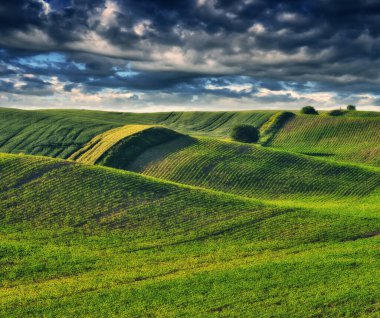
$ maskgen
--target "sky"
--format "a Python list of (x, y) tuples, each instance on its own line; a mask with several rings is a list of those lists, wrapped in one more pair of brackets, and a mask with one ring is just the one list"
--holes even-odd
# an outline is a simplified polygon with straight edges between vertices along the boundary
[(351, 104), (357, 105), (358, 109), (380, 111), (380, 0), (297, 0), (285, 1), (263, 0), (51, 0), (0, 0), (0, 107), (16, 107), (28, 109), (45, 108), (79, 108), (136, 112), (153, 111), (197, 110), (298, 109), (306, 105), (312, 105), (319, 109), (332, 109)]

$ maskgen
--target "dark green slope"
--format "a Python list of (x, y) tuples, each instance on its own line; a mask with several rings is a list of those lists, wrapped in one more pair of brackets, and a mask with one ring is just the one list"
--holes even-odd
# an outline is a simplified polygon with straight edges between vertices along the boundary
[(340, 164), (297, 154), (269, 149), (263, 147), (231, 142), (226, 142), (203, 138), (195, 139), (189, 141), (178, 139), (169, 143), (150, 148), (134, 160), (131, 164), (127, 165), (127, 169), (155, 177), (250, 197), (270, 199), (280, 199), (315, 200), (322, 201), (328, 199), (355, 199), (370, 195), (380, 189), (380, 173), (379, 169)]
[(53, 157), (66, 158), (95, 136), (103, 132), (118, 126), (118, 124), (99, 119), (91, 118), (93, 119), (78, 118), (75, 116), (62, 116), (53, 114), (47, 114), (37, 111), (26, 111), (0, 108), (0, 151), (12, 153), (21, 153), (50, 156)]

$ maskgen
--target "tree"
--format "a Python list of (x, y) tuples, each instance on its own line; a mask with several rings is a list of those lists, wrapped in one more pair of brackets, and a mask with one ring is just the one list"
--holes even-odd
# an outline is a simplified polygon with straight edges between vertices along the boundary
[(236, 141), (250, 143), (254, 143), (258, 142), (260, 134), (259, 131), (256, 127), (249, 125), (238, 125), (232, 128), (231, 138)]
[(302, 114), (305, 114), (318, 115), (318, 110), (317, 112), (313, 106), (306, 106), (302, 108), (301, 111)]
[(344, 111), (340, 109), (335, 109), (337, 110), (332, 110), (327, 114), (330, 116), (340, 116), (344, 114)]
[(356, 111), (356, 106), (354, 105), (348, 105), (347, 108), (348, 111)]

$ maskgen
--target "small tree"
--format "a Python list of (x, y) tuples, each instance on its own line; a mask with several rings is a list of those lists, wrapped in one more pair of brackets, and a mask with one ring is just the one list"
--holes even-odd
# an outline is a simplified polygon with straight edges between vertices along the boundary
[(356, 111), (356, 106), (354, 105), (348, 105), (347, 108), (348, 111)]
[(258, 142), (260, 134), (258, 129), (256, 127), (249, 125), (238, 125), (234, 127), (233, 128), (231, 134), (231, 138), (236, 141), (250, 143), (254, 143)]
[(318, 111), (316, 111), (316, 109), (312, 106), (306, 106), (302, 108), (301, 111), (302, 114), (305, 114), (318, 115)]
[(335, 109), (337, 110), (332, 110), (327, 114), (330, 116), (340, 116), (344, 114), (344, 111), (340, 109)]

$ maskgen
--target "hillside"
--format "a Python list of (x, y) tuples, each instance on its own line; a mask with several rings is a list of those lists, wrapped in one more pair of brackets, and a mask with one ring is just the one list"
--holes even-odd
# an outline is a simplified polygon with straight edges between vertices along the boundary
[(345, 116), (339, 117), (304, 115), (299, 115), (288, 121), (280, 131), (275, 136), (269, 146), (290, 151), (341, 161), (356, 162), (368, 164), (376, 166), (380, 166), (380, 117), (369, 113), (354, 112)]
[(68, 158), (99, 135), (109, 130), (126, 125), (157, 125), (172, 129), (183, 134), (228, 139), (231, 129), (237, 124), (248, 124), (260, 127), (263, 134), (261, 141), (266, 146), (336, 161), (353, 162), (376, 166), (380, 166), (379, 155), (380, 133), (380, 116), (374, 112), (351, 112), (339, 117), (331, 117), (324, 114), (317, 116), (311, 116), (296, 114), (287, 118), (278, 125), (277, 121), (282, 112), (260, 111), (220, 112), (183, 112), (161, 113), (125, 113), (77, 110), (50, 110), (28, 111), (0, 108), (0, 151), (11, 153), (22, 153), (63, 158)]
[(215, 112), (163, 113), (151, 113), (145, 114), (106, 112), (78, 110), (61, 110), (27, 111), (12, 109), (0, 108), (0, 151), (10, 153), (21, 153), (62, 158), (68, 158), (98, 135), (114, 128), (126, 125), (161, 125), (181, 132), (201, 135), (209, 134), (220, 137), (228, 137), (230, 131), (235, 124), (243, 122), (258, 126), (262, 125), (273, 113), (264, 111), (260, 112)]
[(28, 111), (0, 108), (0, 151), (11, 153), (23, 153), (37, 155), (42, 155), (61, 158), (67, 158), (94, 137), (108, 130), (122, 125), (112, 122), (94, 118), (87, 119), (74, 116), (68, 117), (53, 114), (47, 114), (37, 111)]
[[(310, 316), (375, 316), (378, 312), (378, 288), (380, 284), (378, 263), (379, 215), (340, 213), (310, 209), (282, 207), (224, 193), (186, 186), (115, 169), (77, 164), (67, 161), (21, 155), (0, 154), (0, 229), (0, 315), (10, 317), (65, 317), (69, 316), (112, 317), (124, 316), (205, 317), (247, 315), (281, 317), (303, 317), (306, 310)], [(352, 178), (352, 188), (360, 188), (360, 182)]]
[(123, 168), (131, 161), (146, 150), (159, 145), (176, 139), (183, 135), (163, 127), (158, 126), (140, 125), (127, 125), (107, 131), (95, 137), (68, 158), (78, 162), (90, 164), (100, 164), (111, 167), (118, 168)]
[[(139, 156), (126, 168), (130, 170), (155, 177), (250, 197), (281, 200), (282, 199), (294, 199), (307, 201), (333, 199), (356, 200), (361, 197), (369, 195), (380, 187), (380, 170), (375, 168), (369, 169), (350, 165), (346, 165), (315, 159), (308, 156), (273, 150), (262, 147), (232, 142), (226, 142), (203, 138), (189, 140), (184, 138), (150, 148)], [(352, 180), (356, 180), (353, 187)]]

